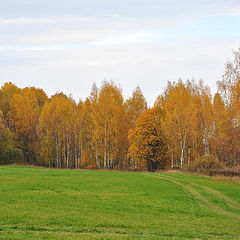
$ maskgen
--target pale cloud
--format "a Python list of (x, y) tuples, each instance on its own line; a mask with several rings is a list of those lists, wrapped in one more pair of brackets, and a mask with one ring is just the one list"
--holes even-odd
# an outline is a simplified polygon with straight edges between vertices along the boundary
[(30, 19), (1, 19), (6, 24), (0, 24), (1, 35), (0, 44), (38, 44), (36, 45), (45, 44), (70, 44), (85, 43), (102, 40), (108, 38), (116, 37), (118, 35), (123, 37), (129, 35), (133, 36), (136, 35), (140, 35), (144, 32), (152, 30), (163, 26), (155, 19), (138, 19), (126, 17), (115, 16), (111, 18), (101, 17), (94, 19), (95, 18), (84, 19), (78, 18), (37, 19), (34, 20)]
[[(92, 41), (89, 39), (85, 39), (85, 41), (79, 39), (81, 34), (77, 34), (74, 36), (79, 37), (77, 42), (81, 42), (83, 43), (75, 44), (76, 43), (68, 44), (60, 44), (48, 45), (50, 44), (40, 45), (37, 44), (33, 45), (27, 44), (21, 45), (17, 45), (13, 44), (9, 45), (0, 45), (0, 51), (6, 51), (4, 52), (13, 51), (53, 51), (71, 49), (76, 49), (96, 47), (100, 47), (116, 45), (121, 45), (144, 44), (150, 44), (159, 43), (167, 37), (164, 33), (159, 33), (148, 31), (150, 32), (140, 32), (133, 34), (118, 35), (114, 37), (111, 37), (107, 38), (103, 36), (99, 39), (94, 41)], [(72, 37), (68, 35), (68, 39)], [(66, 38), (63, 39), (66, 41)], [(48, 40), (49, 42), (49, 37)], [(75, 40), (76, 42), (76, 37)]]
[(26, 18), (22, 17), (18, 17), (16, 18), (0, 18), (0, 25), (17, 25), (26, 24), (30, 25), (43, 24), (52, 24), (71, 23), (81, 23), (92, 22), (96, 20), (96, 19), (89, 17), (58, 17), (38, 18), (30, 17)]
[(89, 43), (90, 46), (97, 46), (114, 45), (133, 44), (150, 44), (154, 43), (159, 42), (165, 38), (165, 34), (163, 33), (158, 33), (149, 31), (147, 32), (138, 32), (134, 34), (130, 34), (120, 35), (114, 37), (101, 40), (94, 42)]

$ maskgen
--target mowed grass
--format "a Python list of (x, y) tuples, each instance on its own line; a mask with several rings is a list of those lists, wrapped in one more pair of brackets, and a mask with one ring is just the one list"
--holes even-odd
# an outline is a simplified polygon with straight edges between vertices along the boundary
[(0, 166), (0, 239), (139, 239), (240, 239), (240, 184), (220, 181), (211, 178), (178, 173), (136, 173), (124, 172), (68, 170), (10, 166)]

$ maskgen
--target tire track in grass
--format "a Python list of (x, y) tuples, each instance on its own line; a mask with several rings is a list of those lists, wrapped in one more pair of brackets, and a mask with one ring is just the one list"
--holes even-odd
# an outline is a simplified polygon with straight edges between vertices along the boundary
[[(65, 238), (66, 236), (75, 237), (72, 239), (79, 239), (79, 237), (83, 237), (88, 239), (92, 239), (96, 237), (102, 237), (99, 239), (107, 239), (115, 237), (122, 239), (173, 239), (177, 240), (189, 239), (219, 239), (218, 237), (226, 237), (223, 239), (233, 239), (233, 234), (212, 234), (205, 236), (209, 238), (200, 238), (192, 236), (192, 234), (187, 234), (187, 236), (182, 234), (171, 233), (165, 232), (167, 233), (146, 231), (140, 232), (130, 232), (108, 231), (103, 231), (95, 229), (89, 230), (88, 231), (84, 230), (76, 230), (72, 231), (68, 229), (52, 229), (49, 227), (43, 226), (42, 229), (38, 226), (39, 227), (30, 227), (32, 228), (22, 226), (16, 228), (17, 225), (13, 225), (4, 225), (8, 227), (8, 228), (5, 227), (1, 230), (0, 239), (6, 240), (7, 239), (14, 239), (12, 238), (1, 238), (3, 234), (7, 234), (11, 233), (11, 235), (16, 234), (20, 234), (31, 233), (38, 234), (38, 238), (39, 240), (42, 234), (49, 234), (49, 237), (53, 237), (58, 235)], [(42, 238), (45, 239), (47, 238)]]
[[(72, 232), (68, 231), (61, 230), (63, 231), (56, 230), (52, 231), (49, 229), (48, 231), (47, 229), (43, 231), (42, 230), (34, 229), (30, 230), (27, 230), (27, 232), (42, 233), (56, 234), (63, 235), (68, 235), (85, 236), (89, 235), (90, 237), (93, 236), (98, 236), (106, 238), (104, 237), (121, 237), (122, 240), (124, 236), (128, 238), (127, 239), (134, 237), (134, 238), (149, 239), (153, 239), (151, 238), (158, 239), (162, 239), (164, 236), (165, 238), (172, 237), (170, 238), (175, 237), (175, 239), (192, 239), (191, 235), (190, 237), (179, 236), (175, 234), (165, 233), (143, 232), (135, 233), (137, 232), (129, 233), (114, 232), (90, 231), (76, 231)], [(26, 229), (14, 229), (15, 234), (16, 233), (26, 233)], [(13, 233), (12, 229), (7, 229), (0, 231), (3, 233), (9, 233), (9, 232)], [(1, 235), (0, 238), (1, 240)]]
[(145, 175), (153, 177), (158, 178), (172, 182), (180, 186), (184, 189), (191, 193), (193, 196), (202, 202), (203, 202), (205, 207), (213, 211), (218, 214), (231, 217), (239, 218), (239, 215), (229, 212), (220, 208), (213, 204), (203, 196), (200, 194), (194, 189), (193, 188), (181, 183), (175, 180), (178, 180), (176, 179), (171, 179), (166, 177), (154, 175), (145, 174)]
[(187, 183), (191, 185), (199, 187), (205, 190), (206, 192), (211, 193), (222, 200), (230, 207), (240, 210), (240, 204), (236, 202), (230, 198), (224, 195), (216, 190), (213, 189), (207, 186), (203, 186), (196, 183), (191, 182), (184, 179), (178, 178), (176, 178), (172, 176), (166, 176), (169, 178), (175, 180), (179, 180), (183, 182)]

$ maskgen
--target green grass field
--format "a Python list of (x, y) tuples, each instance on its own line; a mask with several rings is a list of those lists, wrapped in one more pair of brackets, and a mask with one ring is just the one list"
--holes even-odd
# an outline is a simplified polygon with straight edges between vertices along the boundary
[(100, 171), (63, 170), (11, 166), (0, 166), (0, 239), (108, 239), (232, 239), (240, 239), (240, 184), (220, 181), (205, 177), (176, 173), (139, 173)]

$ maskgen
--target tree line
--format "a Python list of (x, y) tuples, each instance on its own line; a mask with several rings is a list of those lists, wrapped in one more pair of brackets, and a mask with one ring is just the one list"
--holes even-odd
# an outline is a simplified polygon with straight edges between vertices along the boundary
[(123, 99), (122, 89), (113, 82), (104, 81), (99, 89), (94, 83), (89, 97), (82, 101), (77, 102), (63, 93), (57, 93), (49, 98), (43, 90), (33, 87), (19, 88), (10, 82), (3, 84), (0, 90), (0, 163), (5, 164), (22, 161), (26, 163), (50, 167), (65, 168), (126, 169), (147, 169), (152, 171), (158, 168), (182, 168), (201, 156), (211, 154), (215, 156), (227, 166), (231, 168), (240, 164), (240, 50), (233, 53), (233, 60), (226, 63), (226, 68), (222, 78), (218, 83), (218, 92), (212, 95), (210, 89), (201, 81), (188, 80), (184, 83), (181, 79), (172, 83), (168, 82), (163, 93), (157, 98), (153, 107), (149, 108), (140, 88), (136, 88), (129, 99)]

